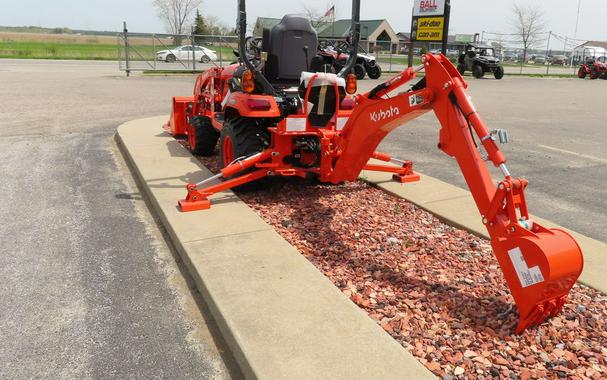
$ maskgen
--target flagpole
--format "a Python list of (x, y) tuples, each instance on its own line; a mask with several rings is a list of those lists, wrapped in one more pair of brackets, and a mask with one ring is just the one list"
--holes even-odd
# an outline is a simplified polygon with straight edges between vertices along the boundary
[(335, 4), (333, 5), (332, 20), (332, 38), (335, 38), (334, 26), (335, 22)]

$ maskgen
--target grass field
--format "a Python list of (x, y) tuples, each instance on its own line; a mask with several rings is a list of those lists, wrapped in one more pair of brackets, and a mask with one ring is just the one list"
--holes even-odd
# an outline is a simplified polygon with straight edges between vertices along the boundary
[[(8, 32), (0, 32), (0, 58), (41, 59), (95, 60), (111, 60), (124, 59), (124, 48), (123, 41), (114, 36), (102, 36), (66, 34)], [(134, 37), (129, 37), (130, 55), (130, 60), (154, 60), (156, 51), (174, 47), (172, 40), (168, 38)], [(221, 46), (206, 44), (201, 44), (217, 51), (218, 57), (220, 52), (224, 60), (233, 60), (232, 46)]]

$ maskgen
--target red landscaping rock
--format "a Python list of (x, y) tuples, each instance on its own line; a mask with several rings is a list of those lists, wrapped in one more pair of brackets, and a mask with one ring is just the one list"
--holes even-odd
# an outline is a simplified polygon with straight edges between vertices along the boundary
[[(522, 335), (513, 335), (518, 313), (488, 241), (442, 223), (432, 215), (403, 200), (390, 195), (363, 182), (348, 183), (343, 185), (307, 184), (299, 180), (282, 178), (272, 181), (265, 190), (239, 194), (240, 198), (252, 208), (335, 284), (345, 294), (436, 375), (470, 379), (513, 378), (528, 379), (568, 377), (582, 379), (607, 379), (607, 297), (595, 290), (579, 284), (574, 287), (562, 313), (539, 326), (526, 330)], [(203, 158), (202, 163), (217, 171), (216, 158)]]

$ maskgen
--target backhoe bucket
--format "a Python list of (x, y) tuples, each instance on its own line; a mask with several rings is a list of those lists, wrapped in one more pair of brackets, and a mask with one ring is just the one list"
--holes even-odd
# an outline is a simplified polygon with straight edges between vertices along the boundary
[(557, 229), (546, 229), (536, 224), (533, 230), (539, 232), (497, 238), (492, 241), (492, 245), (519, 311), (519, 322), (516, 328), (516, 333), (521, 333), (527, 328), (541, 323), (547, 318), (555, 315), (560, 312), (571, 289), (581, 273), (583, 266), (583, 259), (581, 249), (571, 235), (564, 231)]

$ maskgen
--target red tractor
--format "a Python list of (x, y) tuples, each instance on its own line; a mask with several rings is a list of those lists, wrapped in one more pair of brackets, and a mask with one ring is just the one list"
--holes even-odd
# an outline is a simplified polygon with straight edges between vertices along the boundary
[(607, 80), (607, 65), (604, 61), (596, 60), (593, 58), (589, 58), (586, 62), (581, 65), (578, 71), (578, 77), (581, 79), (585, 79), (586, 76), (589, 75), (591, 79), (598, 79), (598, 78)]
[[(211, 155), (218, 140), (222, 166), (219, 173), (198, 183), (187, 184), (187, 196), (177, 203), (182, 211), (208, 209), (211, 205), (210, 197), (217, 192), (254, 183), (268, 176), (314, 177), (321, 182), (336, 184), (345, 181), (356, 181), (363, 169), (393, 173), (393, 179), (402, 182), (419, 181), (410, 161), (398, 160), (376, 150), (381, 141), (393, 130), (432, 110), (441, 124), (438, 148), (456, 160), (465, 178), (490, 237), (492, 246), (519, 310), (518, 333), (559, 313), (582, 270), (583, 262), (581, 249), (571, 235), (560, 229), (549, 229), (530, 219), (525, 196), (527, 180), (511, 176), (496, 140), (507, 141), (504, 131), (488, 131), (466, 93), (467, 84), (446, 56), (426, 54), (420, 67), (407, 69), (368, 92), (357, 94), (354, 66), (360, 32), (360, 0), (353, 0), (350, 59), (338, 74), (320, 72), (316, 58), (317, 36), (308, 19), (300, 16), (286, 16), (271, 30), (265, 30), (261, 41), (247, 45), (245, 0), (239, 0), (239, 63), (225, 68), (214, 68), (198, 76), (193, 96), (174, 98), (172, 115), (167, 126), (173, 135), (187, 134), (193, 153)], [(499, 168), (503, 176), (496, 185), (486, 164), (486, 160)], [(423, 69), (426, 76), (409, 88), (395, 92), (404, 85), (411, 82)], [(397, 164), (392, 166), (369, 163), (370, 158)]]

